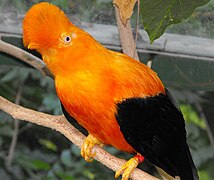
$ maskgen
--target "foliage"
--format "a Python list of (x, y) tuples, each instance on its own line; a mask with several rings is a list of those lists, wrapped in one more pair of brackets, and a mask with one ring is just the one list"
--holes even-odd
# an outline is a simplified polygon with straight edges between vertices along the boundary
[(142, 0), (141, 6), (141, 10), (143, 21), (144, 28), (147, 32), (150, 38), (151, 43), (152, 42), (163, 34), (166, 29), (166, 28), (172, 24), (176, 24), (181, 22), (188, 18), (193, 12), (194, 11), (196, 7), (201, 6), (207, 3), (210, 0), (195, 0), (191, 1), (181, 0), (169, 0), (165, 1), (147, 0)]
[(185, 119), (187, 123), (191, 123), (197, 126), (202, 129), (205, 129), (206, 125), (204, 120), (199, 117), (196, 111), (194, 111), (192, 107), (189, 105), (181, 104), (180, 107)]
[(196, 9), (192, 15), (192, 16), (182, 23), (170, 26), (167, 30), (167, 32), (173, 33), (177, 33), (185, 35), (189, 35), (213, 39), (214, 37), (214, 24), (212, 23), (214, 18), (214, 12), (213, 14), (214, 6), (214, 0), (211, 0), (207, 5)]
[(196, 167), (199, 167), (199, 173), (200, 179), (205, 180), (213, 179), (214, 175), (213, 171), (214, 169), (212, 168), (214, 164), (213, 160), (214, 158), (214, 154), (213, 147), (210, 143), (206, 130), (206, 125), (204, 119), (201, 119), (198, 114), (194, 109), (192, 106), (183, 104), (180, 107), (183, 114), (185, 118), (187, 125), (186, 129), (187, 129), (188, 134), (187, 138), (190, 146), (193, 157)]

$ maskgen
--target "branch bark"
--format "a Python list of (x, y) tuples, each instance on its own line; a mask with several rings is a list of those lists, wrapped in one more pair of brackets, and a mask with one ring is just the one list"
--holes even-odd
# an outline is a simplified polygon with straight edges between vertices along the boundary
[(45, 64), (42, 60), (31, 54), (15, 46), (5, 42), (1, 40), (0, 41), (0, 52), (3, 52), (10, 55), (15, 57), (28, 64), (37, 69), (44, 75), (52, 77), (52, 76), (50, 72), (47, 68)]
[[(85, 136), (72, 126), (64, 117), (65, 116), (55, 116), (32, 110), (22, 107), (11, 102), (0, 96), (0, 110), (4, 111), (9, 114), (15, 119), (17, 119), (30, 122), (38, 125), (47, 127), (55, 130), (59, 132), (80, 148), (85, 138)], [(100, 147), (99, 146), (95, 146), (93, 150), (96, 154), (95, 159), (114, 171), (118, 170), (125, 162), (125, 160), (120, 159), (110, 154)], [(138, 169), (135, 169), (133, 173), (131, 174), (131, 178), (134, 180), (156, 180), (158, 179)]]
[[(118, 29), (120, 38), (120, 40), (122, 48), (124, 54), (126, 54), (131, 57), (139, 61), (140, 61), (137, 51), (136, 45), (137, 40), (138, 26), (138, 21), (137, 19), (136, 31), (136, 38), (134, 39), (131, 26), (130, 19), (127, 20), (126, 25), (123, 24), (121, 19), (120, 16), (119, 9), (115, 4), (115, 12), (117, 24)], [(147, 66), (151, 68), (152, 66), (152, 59), (149, 59), (147, 63)], [(139, 6), (140, 0), (137, 0), (138, 6), (138, 14), (139, 12), (140, 4)], [(138, 19), (139, 17), (136, 18)]]
[(124, 54), (126, 54), (131, 57), (139, 61), (139, 59), (136, 48), (136, 44), (134, 39), (131, 27), (130, 20), (127, 20), (127, 21), (126, 25), (123, 25), (122, 21), (119, 14), (119, 10), (117, 6), (115, 4), (115, 12), (117, 24), (118, 29), (120, 37), (121, 44), (123, 51)]

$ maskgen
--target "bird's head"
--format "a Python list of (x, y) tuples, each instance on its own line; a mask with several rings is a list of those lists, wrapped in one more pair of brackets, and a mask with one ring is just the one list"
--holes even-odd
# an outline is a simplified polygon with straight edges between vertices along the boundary
[[(33, 6), (26, 14), (23, 21), (23, 42), (25, 47), (35, 50), (39, 52), (53, 74), (68, 70), (66, 71), (72, 70), (68, 68), (74, 67), (74, 63), (82, 62), (79, 60), (86, 58), (95, 60), (101, 58), (94, 58), (95, 54), (97, 57), (97, 48), (103, 49), (102, 45), (99, 44), (94, 38), (84, 31), (72, 24), (65, 14), (56, 6), (46, 2), (42, 2)], [(89, 58), (89, 55), (94, 55), (93, 58)]]
[(93, 46), (89, 43), (91, 43), (93, 38), (89, 34), (72, 24), (65, 14), (56, 6), (46, 2), (42, 2), (33, 6), (26, 14), (23, 21), (23, 42), (25, 47), (38, 51), (42, 56), (48, 67), (54, 75), (56, 70), (60, 68), (65, 70), (69, 66), (65, 67), (69, 63), (73, 64), (75, 59), (83, 56), (83, 52), (89, 52), (89, 48)]
[(26, 15), (23, 21), (23, 38), (24, 46), (28, 48), (29, 49), (34, 49), (41, 53), (42, 54), (45, 52), (58, 47), (62, 46), (66, 46), (70, 44), (72, 40), (72, 36), (75, 36), (75, 34), (72, 34), (71, 27), (72, 29), (73, 25), (66, 16), (63, 11), (61, 11), (58, 7), (51, 4), (49, 3), (43, 2), (33, 6), (26, 14)]

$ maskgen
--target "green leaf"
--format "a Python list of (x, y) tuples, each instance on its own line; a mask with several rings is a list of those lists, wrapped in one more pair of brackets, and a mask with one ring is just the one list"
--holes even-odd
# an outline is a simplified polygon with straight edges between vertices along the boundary
[(211, 177), (210, 177), (208, 173), (206, 173), (208, 172), (204, 170), (200, 170), (198, 171), (200, 179), (208, 180), (213, 178)]
[(193, 108), (189, 105), (188, 105), (182, 104), (184, 105), (180, 105), (180, 108), (183, 114), (185, 119), (188, 123), (192, 123), (199, 127), (203, 129), (207, 128), (206, 127), (205, 121), (198, 116), (197, 112), (193, 110)]
[(46, 162), (42, 160), (37, 159), (33, 160), (31, 159), (32, 157), (27, 156), (29, 155), (22, 154), (24, 155), (19, 155), (16, 159), (17, 164), (26, 170), (50, 170), (51, 166)]
[(91, 180), (94, 180), (95, 178), (95, 174), (94, 174), (88, 170), (86, 170), (82, 173)]
[(61, 173), (56, 173), (60, 178), (62, 180), (74, 180), (74, 177), (63, 172)]
[(56, 152), (57, 150), (57, 146), (52, 142), (48, 140), (44, 139), (39, 139), (39, 143), (46, 147), (48, 149)]
[(193, 12), (197, 7), (204, 5), (210, 1), (208, 0), (158, 0), (160, 1), (154, 0), (142, 0), (141, 3), (141, 10), (144, 28), (147, 32), (149, 36), (151, 43), (162, 35), (167, 27), (172, 24), (176, 24), (181, 22), (188, 18)]
[(43, 161), (39, 160), (33, 160), (32, 163), (35, 170), (49, 170), (50, 169), (50, 165), (47, 163)]
[(33, 170), (34, 169), (34, 165), (31, 159), (29, 159), (31, 158), (27, 156), (23, 154), (23, 155), (18, 156), (16, 159), (16, 163), (23, 168), (27, 170)]
[(68, 9), (69, 5), (68, 7), (68, 0), (62, 0), (58, 1), (60, 0), (56, 0), (52, 1), (53, 4), (62, 8), (62, 9), (66, 9), (64, 10)]

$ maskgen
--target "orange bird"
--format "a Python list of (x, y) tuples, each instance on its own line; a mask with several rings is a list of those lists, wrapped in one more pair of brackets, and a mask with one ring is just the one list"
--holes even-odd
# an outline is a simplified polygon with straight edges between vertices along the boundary
[(132, 172), (137, 166), (145, 158), (155, 165), (161, 168), (171, 176), (180, 176), (182, 180), (194, 180), (198, 179), (197, 171), (194, 165), (186, 140), (186, 135), (184, 119), (181, 113), (155, 72), (146, 66), (126, 55), (106, 49), (91, 36), (88, 33), (73, 25), (63, 12), (57, 7), (46, 2), (42, 2), (32, 7), (27, 13), (23, 21), (23, 41), (25, 46), (30, 49), (35, 49), (41, 54), (44, 61), (54, 76), (57, 94), (62, 104), (64, 113), (68, 120), (72, 117), (87, 130), (89, 134), (82, 145), (81, 154), (87, 161), (91, 161), (95, 155), (92, 152), (92, 148), (96, 145), (111, 145), (118, 149), (135, 155), (117, 171), (115, 177), (122, 175), (122, 180), (127, 180)]

